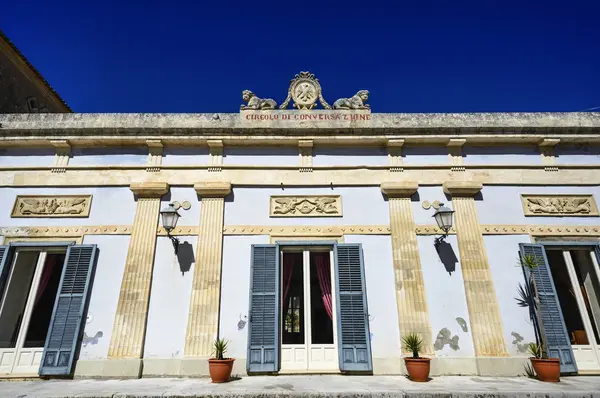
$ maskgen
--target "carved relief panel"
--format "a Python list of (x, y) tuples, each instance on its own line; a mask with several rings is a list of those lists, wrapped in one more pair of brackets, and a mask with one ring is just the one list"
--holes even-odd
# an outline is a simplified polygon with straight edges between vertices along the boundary
[(301, 196), (270, 196), (270, 217), (342, 217), (342, 211), (341, 196), (337, 195), (305, 195)]
[(546, 195), (523, 194), (521, 198), (525, 216), (598, 216), (598, 210), (593, 195), (589, 194), (575, 195), (566, 194)]
[(51, 217), (57, 218), (78, 217), (88, 217), (91, 205), (92, 195), (18, 195), (12, 210), (11, 217), (32, 217), (30, 218), (40, 217), (44, 218)]

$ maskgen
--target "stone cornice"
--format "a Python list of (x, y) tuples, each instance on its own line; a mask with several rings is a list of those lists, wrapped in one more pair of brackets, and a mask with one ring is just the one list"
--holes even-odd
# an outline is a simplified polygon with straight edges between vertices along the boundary
[(418, 183), (413, 181), (394, 181), (392, 182), (383, 182), (381, 185), (381, 192), (389, 197), (409, 197), (413, 195), (418, 189)]
[[(384, 145), (390, 140), (404, 139), (406, 144), (437, 143), (441, 145), (447, 144), (449, 139), (467, 139), (466, 143), (512, 142), (537, 144), (544, 139), (559, 139), (563, 142), (600, 142), (600, 113), (583, 112), (579, 113), (475, 113), (453, 114), (398, 114), (371, 113), (368, 120), (354, 120), (350, 117), (330, 118), (334, 116), (357, 116), (351, 111), (336, 111), (326, 110), (305, 112), (289, 110), (211, 114), (16, 114), (0, 115), (0, 143), (4, 145), (22, 143), (41, 145), (52, 140), (70, 140), (72, 145), (100, 145), (125, 143), (134, 144), (144, 144), (146, 140), (159, 139), (168, 144), (197, 144), (206, 145), (208, 140), (223, 140), (225, 145), (242, 145), (246, 141), (296, 145), (299, 139), (315, 139), (315, 145), (322, 143), (376, 144)], [(263, 117), (263, 120), (252, 119), (253, 115)], [(299, 116), (312, 116), (305, 119)]]
[(199, 182), (194, 184), (194, 188), (200, 197), (224, 197), (228, 195), (231, 191), (231, 183), (227, 182), (215, 181), (212, 182), (207, 181), (203, 182)]
[(169, 184), (165, 182), (143, 182), (139, 183), (132, 183), (130, 186), (131, 191), (139, 198), (159, 198), (164, 195), (169, 191)]
[(444, 192), (452, 196), (457, 197), (463, 197), (474, 196), (482, 190), (483, 184), (478, 181), (448, 181), (443, 183), (443, 188)]

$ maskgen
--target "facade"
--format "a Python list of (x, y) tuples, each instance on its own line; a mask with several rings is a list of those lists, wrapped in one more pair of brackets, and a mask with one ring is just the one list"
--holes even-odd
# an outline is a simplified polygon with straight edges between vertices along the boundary
[[(525, 281), (518, 254), (534, 254), (541, 262), (537, 287), (543, 297), (543, 325), (551, 353), (561, 356), (563, 373), (600, 372), (600, 271), (598, 266), (600, 223), (596, 201), (600, 192), (600, 113), (371, 114), (366, 90), (329, 105), (315, 77), (304, 72), (291, 81), (288, 98), (280, 105), (244, 91), (245, 106), (236, 114), (136, 114), (0, 115), (0, 294), (0, 372), (4, 375), (73, 375), (81, 377), (195, 376), (207, 374), (207, 362), (216, 336), (229, 340), (229, 355), (236, 358), (234, 374), (313, 372), (403, 374), (401, 337), (414, 331), (425, 340), (424, 354), (432, 358), (432, 374), (489, 375), (520, 375), (528, 361), (527, 343), (536, 341), (529, 309), (518, 305), (518, 287)], [(453, 225), (445, 238), (432, 217), (442, 203), (455, 211)], [(181, 216), (175, 228), (167, 233), (158, 214), (171, 203)]]
[(71, 112), (70, 108), (58, 94), (4, 33), (0, 30), (0, 114), (5, 113), (60, 113)]

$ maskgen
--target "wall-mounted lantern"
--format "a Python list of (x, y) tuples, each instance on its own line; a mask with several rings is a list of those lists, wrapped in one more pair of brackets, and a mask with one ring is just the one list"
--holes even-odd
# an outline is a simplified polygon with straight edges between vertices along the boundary
[(191, 206), (190, 202), (186, 201), (181, 204), (175, 201), (176, 202), (169, 203), (168, 207), (163, 208), (160, 212), (163, 226), (167, 233), (167, 235), (171, 240), (176, 254), (177, 254), (179, 245), (179, 239), (171, 235), (171, 231), (176, 227), (180, 215), (177, 210), (180, 208), (182, 208), (187, 211)]
[(443, 203), (440, 203), (433, 217), (435, 219), (438, 226), (443, 232), (444, 230), (444, 235), (440, 236), (435, 239), (435, 244), (436, 246), (445, 239), (453, 224), (453, 215), (454, 211), (447, 207), (445, 207)]

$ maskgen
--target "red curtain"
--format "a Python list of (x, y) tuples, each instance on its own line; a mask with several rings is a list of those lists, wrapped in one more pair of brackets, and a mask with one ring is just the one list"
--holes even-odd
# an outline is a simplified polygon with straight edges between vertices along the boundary
[(329, 259), (329, 252), (319, 252), (314, 255), (317, 272), (323, 303), (327, 313), (330, 319), (332, 319), (332, 307), (331, 284), (331, 273)]
[(293, 273), (294, 263), (294, 256), (289, 256), (284, 255), (283, 258), (283, 318), (284, 320), (288, 311), (289, 305), (289, 291), (291, 283)]

